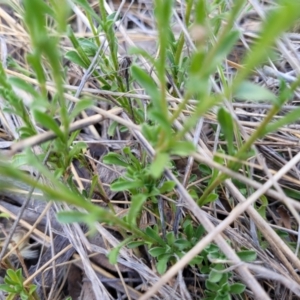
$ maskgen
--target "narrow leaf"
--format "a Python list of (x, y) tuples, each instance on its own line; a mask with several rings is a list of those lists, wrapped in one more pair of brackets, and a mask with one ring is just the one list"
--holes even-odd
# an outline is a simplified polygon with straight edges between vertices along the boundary
[(164, 168), (166, 167), (169, 162), (169, 155), (166, 153), (158, 153), (155, 158), (150, 167), (150, 174), (155, 178), (159, 178), (163, 172)]
[(242, 100), (257, 101), (269, 101), (275, 103), (277, 98), (273, 93), (266, 88), (253, 83), (248, 81), (243, 81), (236, 90), (234, 96), (238, 99)]
[(193, 143), (191, 142), (183, 141), (179, 141), (172, 145), (172, 146), (170, 149), (171, 154), (176, 155), (182, 156), (186, 156), (190, 154), (196, 150), (196, 149)]
[(54, 132), (57, 136), (63, 140), (64, 139), (64, 135), (60, 128), (53, 118), (49, 115), (43, 112), (38, 111), (34, 111), (34, 114), (35, 120), (41, 124), (48, 129), (49, 129)]
[(131, 199), (131, 205), (128, 214), (128, 219), (130, 223), (132, 226), (136, 226), (136, 220), (141, 210), (144, 203), (147, 199), (147, 195), (143, 194), (136, 194), (138, 195), (133, 195)]
[(232, 117), (229, 112), (227, 112), (222, 106), (218, 111), (218, 121), (224, 134), (227, 144), (228, 152), (230, 155), (234, 155), (234, 147), (233, 143), (234, 137), (234, 127)]
[(161, 110), (160, 99), (160, 95), (157, 87), (155, 83), (151, 77), (143, 70), (137, 66), (132, 64), (131, 69), (132, 75), (135, 80), (146, 90), (146, 93), (150, 96), (154, 106), (156, 109)]

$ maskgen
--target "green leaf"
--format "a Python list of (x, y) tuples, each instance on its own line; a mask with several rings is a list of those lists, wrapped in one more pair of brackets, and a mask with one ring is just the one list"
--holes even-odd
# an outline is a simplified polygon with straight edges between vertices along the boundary
[(98, 48), (93, 41), (90, 40), (85, 38), (79, 38), (78, 41), (83, 50), (86, 54), (86, 55), (90, 57), (94, 57), (96, 55)]
[(169, 154), (161, 152), (159, 153), (157, 153), (154, 159), (154, 160), (150, 166), (149, 173), (155, 178), (159, 178), (162, 174), (164, 170), (164, 169), (168, 164), (170, 160), (169, 155)]
[(120, 251), (122, 247), (126, 245), (130, 240), (131, 242), (132, 237), (130, 237), (126, 239), (119, 244), (118, 245), (118, 246), (114, 248), (109, 252), (108, 257), (109, 262), (113, 265), (115, 265), (117, 262), (118, 256)]
[(196, 265), (200, 265), (203, 261), (203, 257), (198, 255), (196, 256), (190, 261), (189, 265), (193, 266)]
[(155, 126), (147, 124), (148, 123), (143, 123), (142, 126), (142, 132), (146, 139), (152, 143), (155, 147), (155, 143), (156, 144), (158, 139), (158, 135), (160, 131), (160, 127), (159, 125), (155, 125)]
[[(267, 216), (266, 218), (266, 213), (268, 206), (268, 200), (266, 196), (262, 195), (261, 197), (260, 195), (260, 199), (262, 203), (261, 204), (257, 209), (256, 207), (257, 212), (266, 220)], [(256, 205), (257, 207), (257, 203), (256, 201)]]
[(170, 256), (166, 256), (159, 260), (157, 264), (156, 265), (157, 270), (159, 274), (163, 274), (165, 273), (167, 268), (167, 264), (169, 260), (171, 255)]
[(173, 190), (176, 184), (174, 183), (176, 182), (170, 181), (165, 181), (161, 187), (159, 188), (159, 192), (162, 194), (169, 192)]
[(229, 54), (236, 43), (240, 35), (240, 32), (236, 30), (231, 30), (226, 36), (216, 50), (212, 59), (212, 61), (210, 61), (205, 64), (206, 68), (204, 70), (204, 76), (205, 78), (209, 76), (212, 72), (214, 72), (217, 66), (222, 63), (222, 62)]
[(235, 283), (230, 286), (230, 291), (229, 289), (230, 294), (241, 294), (245, 291), (246, 287), (244, 284), (240, 283)]
[(0, 218), (4, 218), (9, 219), (10, 218), (10, 214), (9, 213), (1, 212), (0, 214)]
[(10, 77), (9, 79), (8, 77), (8, 82), (12, 84), (12, 86), (14, 86), (20, 89), (29, 93), (33, 96), (37, 98), (38, 96), (39, 98), (39, 93), (34, 89), (32, 85), (29, 84), (25, 81), (24, 80), (17, 77)]
[(195, 4), (195, 23), (196, 24), (204, 25), (206, 20), (209, 13), (206, 8), (206, 2), (204, 1), (196, 1)]
[(202, 205), (204, 205), (208, 203), (212, 203), (216, 201), (218, 199), (218, 195), (213, 193), (209, 195), (208, 196), (205, 200)]
[(64, 133), (63, 133), (58, 125), (52, 117), (46, 113), (39, 111), (34, 111), (34, 114), (35, 120), (41, 124), (48, 129), (49, 129), (55, 133), (61, 140), (64, 140), (65, 138)]
[(157, 226), (152, 227), (154, 228), (148, 227), (145, 229), (145, 233), (151, 238), (154, 240), (156, 240), (159, 244), (164, 245), (165, 245), (165, 241), (160, 237), (157, 231)]
[(155, 109), (161, 111), (160, 96), (160, 94), (156, 85), (152, 78), (143, 70), (137, 66), (132, 64), (131, 69), (132, 75), (135, 80), (145, 89), (147, 94), (150, 96)]
[(185, 156), (187, 156), (196, 150), (196, 149), (193, 143), (191, 142), (183, 141), (179, 141), (172, 145), (170, 149), (170, 153), (174, 155)]
[(219, 289), (219, 293), (227, 295), (228, 294), (230, 290), (230, 286), (228, 281), (228, 277), (226, 276), (224, 276), (226, 274), (223, 274), (223, 276), (222, 280), (220, 282), (221, 286), (222, 284), (220, 291)]
[(218, 291), (220, 287), (216, 283), (209, 280), (206, 280), (205, 283), (206, 288), (209, 290), (214, 291)]
[(226, 111), (222, 106), (218, 111), (218, 121), (224, 134), (227, 144), (228, 152), (230, 155), (234, 155), (234, 147), (233, 143), (234, 137), (234, 125), (232, 117), (230, 113)]
[(111, 183), (110, 189), (113, 191), (118, 191), (116, 192), (123, 191), (138, 188), (144, 187), (144, 182), (140, 180), (132, 181), (122, 179), (121, 181), (120, 179), (112, 184)]
[(7, 271), (7, 275), (14, 284), (14, 285), (18, 286), (16, 285), (22, 286), (23, 282), (22, 272), (21, 269), (16, 270), (18, 271), (11, 270), (13, 269), (8, 269)]
[(150, 62), (151, 62), (152, 65), (155, 65), (155, 59), (154, 61), (153, 56), (148, 53), (148, 52), (141, 48), (135, 47), (130, 47), (128, 51), (129, 54), (132, 55), (140, 55), (144, 57)]
[(101, 23), (102, 20), (101, 19), (98, 13), (95, 12), (97, 11), (95, 11), (87, 0), (74, 0), (75, 4), (76, 3), (84, 9), (84, 11), (88, 12), (91, 16), (97, 20), (97, 22)]
[(188, 240), (192, 239), (193, 235), (194, 235), (194, 231), (193, 227), (191, 223), (191, 220), (186, 220), (183, 225), (185, 235), (186, 235)]
[(168, 232), (166, 236), (167, 242), (169, 246), (172, 246), (174, 244), (175, 240), (175, 236), (173, 231), (169, 232)]
[(223, 273), (220, 272), (216, 270), (212, 269), (210, 273), (209, 274), (209, 281), (213, 283), (217, 283), (218, 282), (222, 279)]
[(59, 222), (63, 224), (77, 223), (85, 223), (89, 225), (91, 225), (97, 221), (97, 218), (91, 214), (77, 211), (63, 211), (57, 213), (57, 218)]
[(85, 69), (89, 67), (87, 65), (78, 54), (76, 51), (72, 50), (70, 51), (65, 54), (65, 58)]
[(115, 121), (113, 121), (110, 125), (108, 129), (108, 130), (107, 134), (111, 137), (114, 136), (114, 135), (116, 131), (116, 127), (117, 129), (118, 123)]
[(128, 214), (128, 219), (130, 223), (132, 226), (136, 226), (136, 220), (140, 212), (145, 201), (147, 200), (148, 196), (145, 194), (136, 194), (138, 195), (133, 195), (131, 199), (131, 203), (130, 208)]
[(161, 127), (162, 129), (166, 131), (167, 136), (171, 136), (172, 129), (169, 121), (168, 116), (165, 116), (162, 111), (157, 110), (156, 108), (151, 108), (153, 109), (149, 109), (149, 117), (153, 122), (157, 122)]
[(213, 299), (216, 300), (231, 300), (231, 296), (227, 293), (224, 293), (218, 292), (218, 295)]
[(278, 120), (273, 122), (266, 126), (265, 131), (264, 129), (263, 135), (265, 135), (269, 133), (277, 131), (278, 129), (283, 127), (286, 125), (291, 124), (296, 121), (299, 120), (300, 110), (300, 108), (296, 108), (298, 109), (295, 109), (283, 116)]
[(166, 248), (162, 247), (156, 247), (149, 249), (149, 254), (153, 257), (157, 257), (166, 253)]
[(79, 101), (75, 104), (75, 105), (69, 117), (70, 122), (80, 113), (86, 109), (90, 108), (93, 104), (93, 100), (83, 99)]
[(41, 85), (44, 85), (46, 81), (46, 77), (44, 71), (43, 66), (42, 66), (40, 57), (37, 55), (31, 54), (27, 54), (26, 58), (29, 64), (31, 65), (35, 72), (35, 75)]
[(180, 250), (190, 249), (191, 247), (192, 246), (190, 241), (183, 239), (177, 239), (174, 243), (175, 246)]
[(237, 254), (242, 261), (247, 262), (251, 262), (256, 260), (257, 256), (257, 255), (256, 251), (250, 250), (243, 250), (238, 252), (237, 253)]
[(69, 153), (69, 157), (72, 158), (76, 158), (82, 151), (83, 150), (87, 148), (87, 147), (86, 143), (82, 142), (77, 142), (79, 143), (74, 144), (72, 148), (70, 149)]
[(123, 148), (123, 153), (130, 157), (131, 162), (130, 162), (136, 169), (140, 170), (141, 166), (142, 168), (141, 161), (139, 159), (138, 160), (134, 154), (133, 156), (132, 149), (130, 147), (127, 147)]
[(200, 226), (197, 226), (196, 231), (194, 234), (194, 236), (195, 238), (200, 240), (201, 237), (202, 239), (203, 234), (204, 236), (205, 231), (204, 227), (202, 225), (198, 225)]
[(103, 162), (107, 164), (118, 165), (124, 167), (128, 167), (128, 163), (124, 161), (124, 157), (117, 153), (111, 152), (109, 153), (103, 157)]
[(269, 101), (275, 103), (276, 103), (277, 97), (270, 91), (266, 88), (253, 83), (248, 81), (243, 81), (238, 87), (235, 92), (234, 97), (241, 100), (256, 101)]
[(37, 288), (37, 286), (32, 284), (31, 283), (29, 290), (29, 294), (32, 295), (33, 293)]
[(132, 249), (140, 246), (145, 245), (145, 242), (141, 241), (132, 241), (134, 242), (129, 242), (127, 246), (128, 248)]
[(12, 285), (6, 284), (0, 284), (0, 290), (1, 290), (8, 293), (15, 293), (15, 290), (10, 286)]
[(259, 38), (243, 63), (244, 67), (243, 73), (249, 72), (246, 70), (251, 70), (265, 59), (268, 55), (268, 51), (273, 44), (276, 38), (293, 24), (295, 20), (299, 19), (300, 15), (300, 2), (291, 0), (283, 0), (278, 2), (278, 6), (271, 10), (269, 10), (265, 20), (261, 27), (262, 29)]

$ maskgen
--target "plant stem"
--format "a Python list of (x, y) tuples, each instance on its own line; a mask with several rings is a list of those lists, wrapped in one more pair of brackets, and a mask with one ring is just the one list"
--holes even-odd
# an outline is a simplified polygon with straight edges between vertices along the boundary
[[(252, 146), (258, 138), (259, 138), (263, 135), (265, 127), (267, 126), (280, 109), (279, 107), (275, 106), (274, 105), (265, 118), (257, 129), (242, 146), (234, 157), (234, 158), (239, 159), (238, 160), (242, 158)], [(220, 174), (211, 184), (211, 185), (206, 188), (203, 194), (199, 199), (197, 202), (199, 206), (202, 206), (209, 194), (219, 186), (222, 182), (228, 178), (228, 176), (224, 174)], [(233, 161), (228, 164), (228, 168), (232, 170), (236, 170), (241, 166), (240, 162)]]

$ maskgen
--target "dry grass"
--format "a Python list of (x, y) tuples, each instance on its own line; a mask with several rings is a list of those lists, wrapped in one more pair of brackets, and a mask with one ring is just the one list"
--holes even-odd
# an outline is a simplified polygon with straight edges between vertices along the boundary
[[(33, 283), (38, 285), (37, 295), (46, 299), (62, 299), (69, 294), (74, 299), (167, 299), (198, 299), (203, 296), (205, 276), (196, 268), (188, 266), (189, 262), (209, 244), (215, 242), (227, 258), (223, 260), (235, 281), (246, 283), (245, 299), (296, 299), (300, 298), (299, 259), (299, 188), (300, 184), (299, 165), (299, 126), (296, 122), (264, 137), (255, 142), (256, 155), (241, 164), (239, 171), (233, 171), (227, 168), (228, 163), (233, 157), (223, 154), (223, 166), (214, 161), (214, 154), (226, 144), (220, 135), (220, 128), (217, 118), (217, 110), (212, 109), (199, 120), (194, 130), (184, 136), (196, 145), (197, 151), (186, 159), (174, 158), (177, 170), (165, 170), (165, 176), (176, 182), (176, 191), (171, 195), (163, 196), (165, 213), (171, 214), (167, 220), (171, 229), (175, 221), (175, 212), (169, 209), (168, 201), (177, 201), (183, 215), (190, 215), (194, 222), (203, 225), (207, 232), (206, 236), (161, 276), (156, 272), (153, 260), (144, 248), (135, 252), (125, 247), (121, 249), (117, 266), (110, 265), (105, 255), (119, 244), (122, 234), (117, 227), (99, 223), (95, 236), (87, 236), (87, 227), (77, 224), (67, 225), (58, 223), (55, 216), (57, 212), (75, 209), (70, 204), (41, 202), (42, 193), (21, 183), (13, 182), (18, 189), (1, 191), (0, 211), (7, 213), (16, 226), (6, 229), (2, 247), (14, 233), (14, 229), (27, 231), (18, 244), (11, 244), (9, 251), (0, 255), (4, 266), (14, 249), (19, 248), (16, 255), (26, 277), (24, 284)], [(122, 108), (114, 108), (120, 97), (124, 96), (148, 103), (150, 97), (134, 83), (135, 89), (126, 93), (102, 90), (88, 72), (68, 62), (64, 94), (67, 100), (75, 103), (83, 96), (96, 100), (96, 104), (81, 114), (81, 118), (71, 125), (72, 130), (82, 129), (81, 139), (90, 146), (84, 156), (91, 169), (87, 170), (74, 160), (69, 170), (80, 192), (91, 184), (91, 174), (97, 174), (109, 200), (118, 215), (125, 215), (130, 203), (130, 195), (123, 193), (115, 194), (108, 188), (114, 179), (122, 175), (124, 171), (110, 166), (105, 166), (101, 160), (108, 149), (119, 152), (126, 144), (138, 151), (146, 151), (149, 160), (155, 156), (154, 149), (141, 133), (141, 127), (134, 122)], [(120, 59), (126, 54), (129, 46), (137, 45), (145, 48), (155, 58), (158, 54), (156, 43), (157, 35), (154, 23), (152, 1), (106, 1), (106, 12), (121, 11), (122, 19), (117, 25), (116, 34), (118, 38)], [(6, 69), (7, 76), (19, 77), (32, 86), (37, 86), (37, 80), (31, 77), (31, 69), (25, 58), (31, 47), (30, 38), (20, 19), (20, 15), (1, 4), (0, 13), (1, 59), (4, 63), (8, 56), (14, 59), (28, 74), (12, 67)], [(276, 43), (277, 61), (269, 61), (253, 72), (251, 80), (277, 93), (282, 78), (288, 82), (294, 82), (300, 71), (299, 56), (297, 52), (300, 36), (297, 32), (287, 34)], [(22, 119), (2, 110), (4, 105), (3, 98), (0, 103), (0, 151), (10, 159), (17, 153), (30, 146), (36, 154), (41, 153), (41, 143), (51, 140), (56, 136), (51, 132), (46, 132), (35, 123), (38, 135), (16, 142), (19, 137), (17, 129), (22, 125)], [(234, 119), (243, 140), (247, 140), (266, 116), (271, 106), (267, 103), (233, 102), (228, 100), (222, 102)], [(198, 169), (200, 163), (231, 176), (219, 187), (218, 200), (200, 208), (188, 192), (193, 186), (202, 192), (205, 188), (205, 179)], [(239, 44), (223, 64), (225, 77), (230, 82), (237, 69), (243, 68), (240, 58), (256, 37), (256, 33), (248, 29), (257, 26), (246, 22), (238, 22), (234, 25), (243, 31)], [(85, 15), (74, 5), (70, 21), (78, 37), (91, 37), (91, 32)], [(21, 244), (30, 237), (30, 243), (36, 242), (40, 257), (24, 263)], [(179, 131), (193, 111), (196, 100), (190, 99), (185, 109), (174, 122), (174, 128)], [(194, 45), (185, 26), (179, 19), (175, 21), (174, 31), (177, 36), (183, 31), (186, 39), (185, 52), (192, 53)], [(242, 262), (235, 252), (243, 248), (257, 251), (257, 261), (251, 264)], [(300, 91), (296, 91), (292, 100), (285, 104), (276, 118), (280, 119), (284, 114), (298, 107)], [(129, 129), (127, 135), (119, 131), (113, 140), (109, 138), (107, 131), (113, 120)], [(144, 212), (140, 227), (145, 228), (154, 224), (161, 218), (149, 210)], [(169, 89), (167, 96), (170, 112), (175, 111), (183, 97), (174, 97)], [(144, 57), (138, 57), (135, 62), (146, 69), (157, 80), (151, 64)], [(265, 15), (261, 5), (254, 1), (248, 1), (249, 8), (252, 2), (257, 22)], [(219, 74), (210, 80), (214, 91), (218, 92), (223, 89)], [(63, 54), (73, 47), (66, 37), (60, 45)], [(55, 86), (49, 76), (46, 85), (50, 98), (55, 92)], [(27, 105), (31, 101), (30, 95), (20, 90), (15, 90)], [(107, 208), (107, 203), (94, 195), (93, 203)], [(177, 15), (185, 4), (177, 0)], [(239, 16), (239, 21), (246, 17), (246, 7)], [(91, 2), (91, 6), (98, 11), (98, 1)], [(31, 166), (25, 166), (24, 171), (35, 172)], [(194, 182), (189, 181), (191, 174), (198, 175)], [(18, 8), (20, 1), (12, 1)], [(47, 178), (41, 177), (42, 182), (47, 183)], [(242, 299), (236, 295), (233, 299)]]

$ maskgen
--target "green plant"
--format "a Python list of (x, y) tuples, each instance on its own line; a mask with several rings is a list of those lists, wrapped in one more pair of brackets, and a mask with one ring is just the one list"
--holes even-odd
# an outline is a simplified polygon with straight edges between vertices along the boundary
[(25, 287), (23, 283), (24, 281), (21, 268), (15, 271), (11, 269), (6, 270), (6, 275), (4, 279), (4, 284), (0, 284), (0, 290), (1, 290), (7, 293), (7, 295), (6, 299), (9, 300), (16, 299), (14, 298), (18, 296), (23, 300), (33, 300), (38, 299), (35, 293), (35, 291), (37, 287), (35, 285), (31, 284), (29, 286)]
[[(164, 176), (169, 168), (180, 182), (196, 182), (195, 174), (189, 177), (189, 170), (185, 170), (186, 178), (182, 181), (182, 170), (176, 170), (177, 158), (184, 159), (201, 149), (201, 154), (207, 151), (196, 136), (193, 140), (194, 129), (199, 120), (213, 119), (212, 134), (220, 141), (211, 157), (219, 165), (240, 173), (247, 178), (252, 176), (252, 169), (243, 162), (256, 155), (254, 144), (285, 126), (294, 122), (299, 118), (300, 109), (296, 108), (275, 120), (284, 104), (292, 99), (300, 84), (300, 77), (289, 83), (281, 79), (276, 93), (264, 86), (250, 81), (256, 69), (273, 57), (275, 41), (300, 17), (300, 5), (298, 1), (282, 0), (266, 15), (259, 33), (242, 59), (242, 65), (228, 76), (227, 60), (242, 34), (235, 26), (243, 11), (248, 11), (248, 1), (243, 0), (231, 1), (235, 4), (230, 6), (228, 1), (187, 0), (179, 11), (172, 0), (155, 0), (153, 18), (157, 31), (158, 54), (154, 57), (144, 50), (137, 48), (130, 49), (132, 63), (123, 64), (119, 59), (120, 54), (116, 29), (123, 17), (117, 13), (107, 13), (104, 0), (99, 0), (97, 13), (87, 0), (72, 0), (83, 12), (91, 33), (88, 37), (78, 37), (75, 27), (69, 21), (71, 10), (67, 0), (61, 1), (25, 0), (19, 3), (8, 1), (12, 8), (21, 16), (20, 22), (30, 37), (30, 47), (21, 63), (14, 57), (7, 57), (7, 67), (14, 70), (19, 76), (8, 76), (4, 65), (0, 64), (0, 95), (4, 100), (4, 112), (18, 117), (21, 122), (15, 137), (20, 140), (38, 136), (42, 130), (54, 132), (52, 141), (40, 142), (37, 153), (28, 148), (14, 155), (10, 162), (5, 155), (0, 157), (1, 189), (6, 188), (6, 178), (26, 183), (37, 188), (44, 193), (45, 200), (63, 202), (70, 205), (71, 210), (58, 213), (58, 218), (62, 223), (83, 222), (93, 229), (97, 221), (112, 226), (124, 238), (109, 254), (110, 261), (116, 264), (121, 247), (132, 247), (145, 246), (156, 262), (157, 271), (162, 274), (188, 251), (193, 248), (204, 235), (204, 229), (185, 218), (178, 233), (174, 233), (164, 218), (166, 213), (162, 208), (162, 199), (168, 199), (167, 206), (173, 220), (178, 199), (182, 197), (176, 189), (175, 183)], [(73, 180), (71, 164), (76, 158), (83, 164), (88, 164), (84, 154), (89, 145), (81, 142), (74, 143), (81, 131), (69, 132), (75, 120), (81, 117), (87, 108), (99, 113), (98, 99), (121, 108), (132, 121), (131, 127), (146, 139), (148, 148), (140, 142), (134, 151), (127, 146), (118, 153), (112, 152), (104, 156), (103, 163), (124, 167), (125, 171), (110, 187), (113, 191), (126, 193), (130, 201), (127, 214), (121, 218), (116, 216), (113, 204), (107, 201), (107, 209), (92, 203), (93, 190), (97, 183), (97, 174), (93, 177), (90, 191), (79, 191)], [(229, 299), (232, 294), (242, 294), (246, 286), (237, 282), (226, 269), (225, 257), (215, 244), (210, 244), (190, 262), (189, 266), (195, 268), (207, 276), (205, 292), (207, 299)], [(199, 168), (202, 178), (201, 187), (195, 185), (188, 190), (198, 204), (212, 209), (217, 199), (227, 198), (231, 209), (234, 205), (233, 196), (220, 197), (225, 194), (223, 185), (229, 176), (203, 161)], [(244, 101), (269, 102), (270, 108), (248, 137), (241, 133), (239, 119), (234, 117), (229, 107), (235, 100)], [(67, 87), (67, 68), (63, 61), (74, 64), (85, 71), (81, 83), (91, 77), (96, 93), (85, 92), (80, 99), (81, 87)], [(13, 281), (18, 293), (30, 293), (32, 288), (22, 288), (21, 272), (8, 270), (6, 280)], [(262, 195), (254, 207), (264, 219), (268, 220), (268, 205), (272, 200)], [(37, 182), (18, 168), (28, 165), (48, 180), (44, 183)], [(129, 130), (119, 116), (109, 127), (108, 136), (114, 136), (117, 131)], [(156, 224), (143, 230), (139, 227), (141, 217), (146, 211), (151, 213)], [(254, 189), (236, 179), (231, 181), (243, 196), (248, 196)], [(295, 199), (300, 199), (296, 188), (284, 188), (285, 193)], [(31, 98), (30, 103), (25, 103), (15, 88), (27, 92)], [(177, 34), (173, 32), (173, 23), (184, 22), (182, 31)], [(237, 254), (255, 259), (252, 251), (244, 250)], [(140, 99), (139, 88), (144, 91), (148, 98)], [(110, 93), (108, 98), (96, 95), (102, 91)], [(265, 243), (262, 232), (258, 232), (259, 242)], [(280, 234), (286, 242), (287, 234)], [(155, 154), (148, 150), (153, 147)], [(63, 45), (68, 39), (68, 47)], [(187, 209), (185, 213), (194, 214)]]
[[(242, 294), (246, 287), (243, 283), (232, 283), (232, 273), (227, 271), (226, 270), (226, 264), (222, 262), (226, 258), (215, 244), (210, 244), (198, 255), (193, 258), (190, 262), (189, 265), (199, 270), (201, 274), (206, 274), (207, 278), (205, 281), (205, 285), (207, 289), (205, 293), (207, 299), (213, 300), (230, 299), (232, 294)], [(186, 220), (183, 224), (183, 232), (176, 236), (175, 236), (174, 232), (167, 232), (164, 244), (159, 234), (160, 231), (157, 225), (152, 228), (148, 227), (144, 232), (158, 242), (155, 245), (147, 243), (149, 248), (149, 254), (156, 259), (156, 267), (159, 274), (164, 274), (168, 266), (173, 264), (192, 248), (193, 248), (205, 233), (204, 229), (201, 225), (194, 228), (190, 220)], [(256, 252), (245, 249), (237, 252), (237, 253), (242, 260), (248, 262), (252, 261), (256, 259)], [(127, 246), (133, 248), (144, 244), (142, 242), (133, 241), (135, 242), (129, 242)]]

